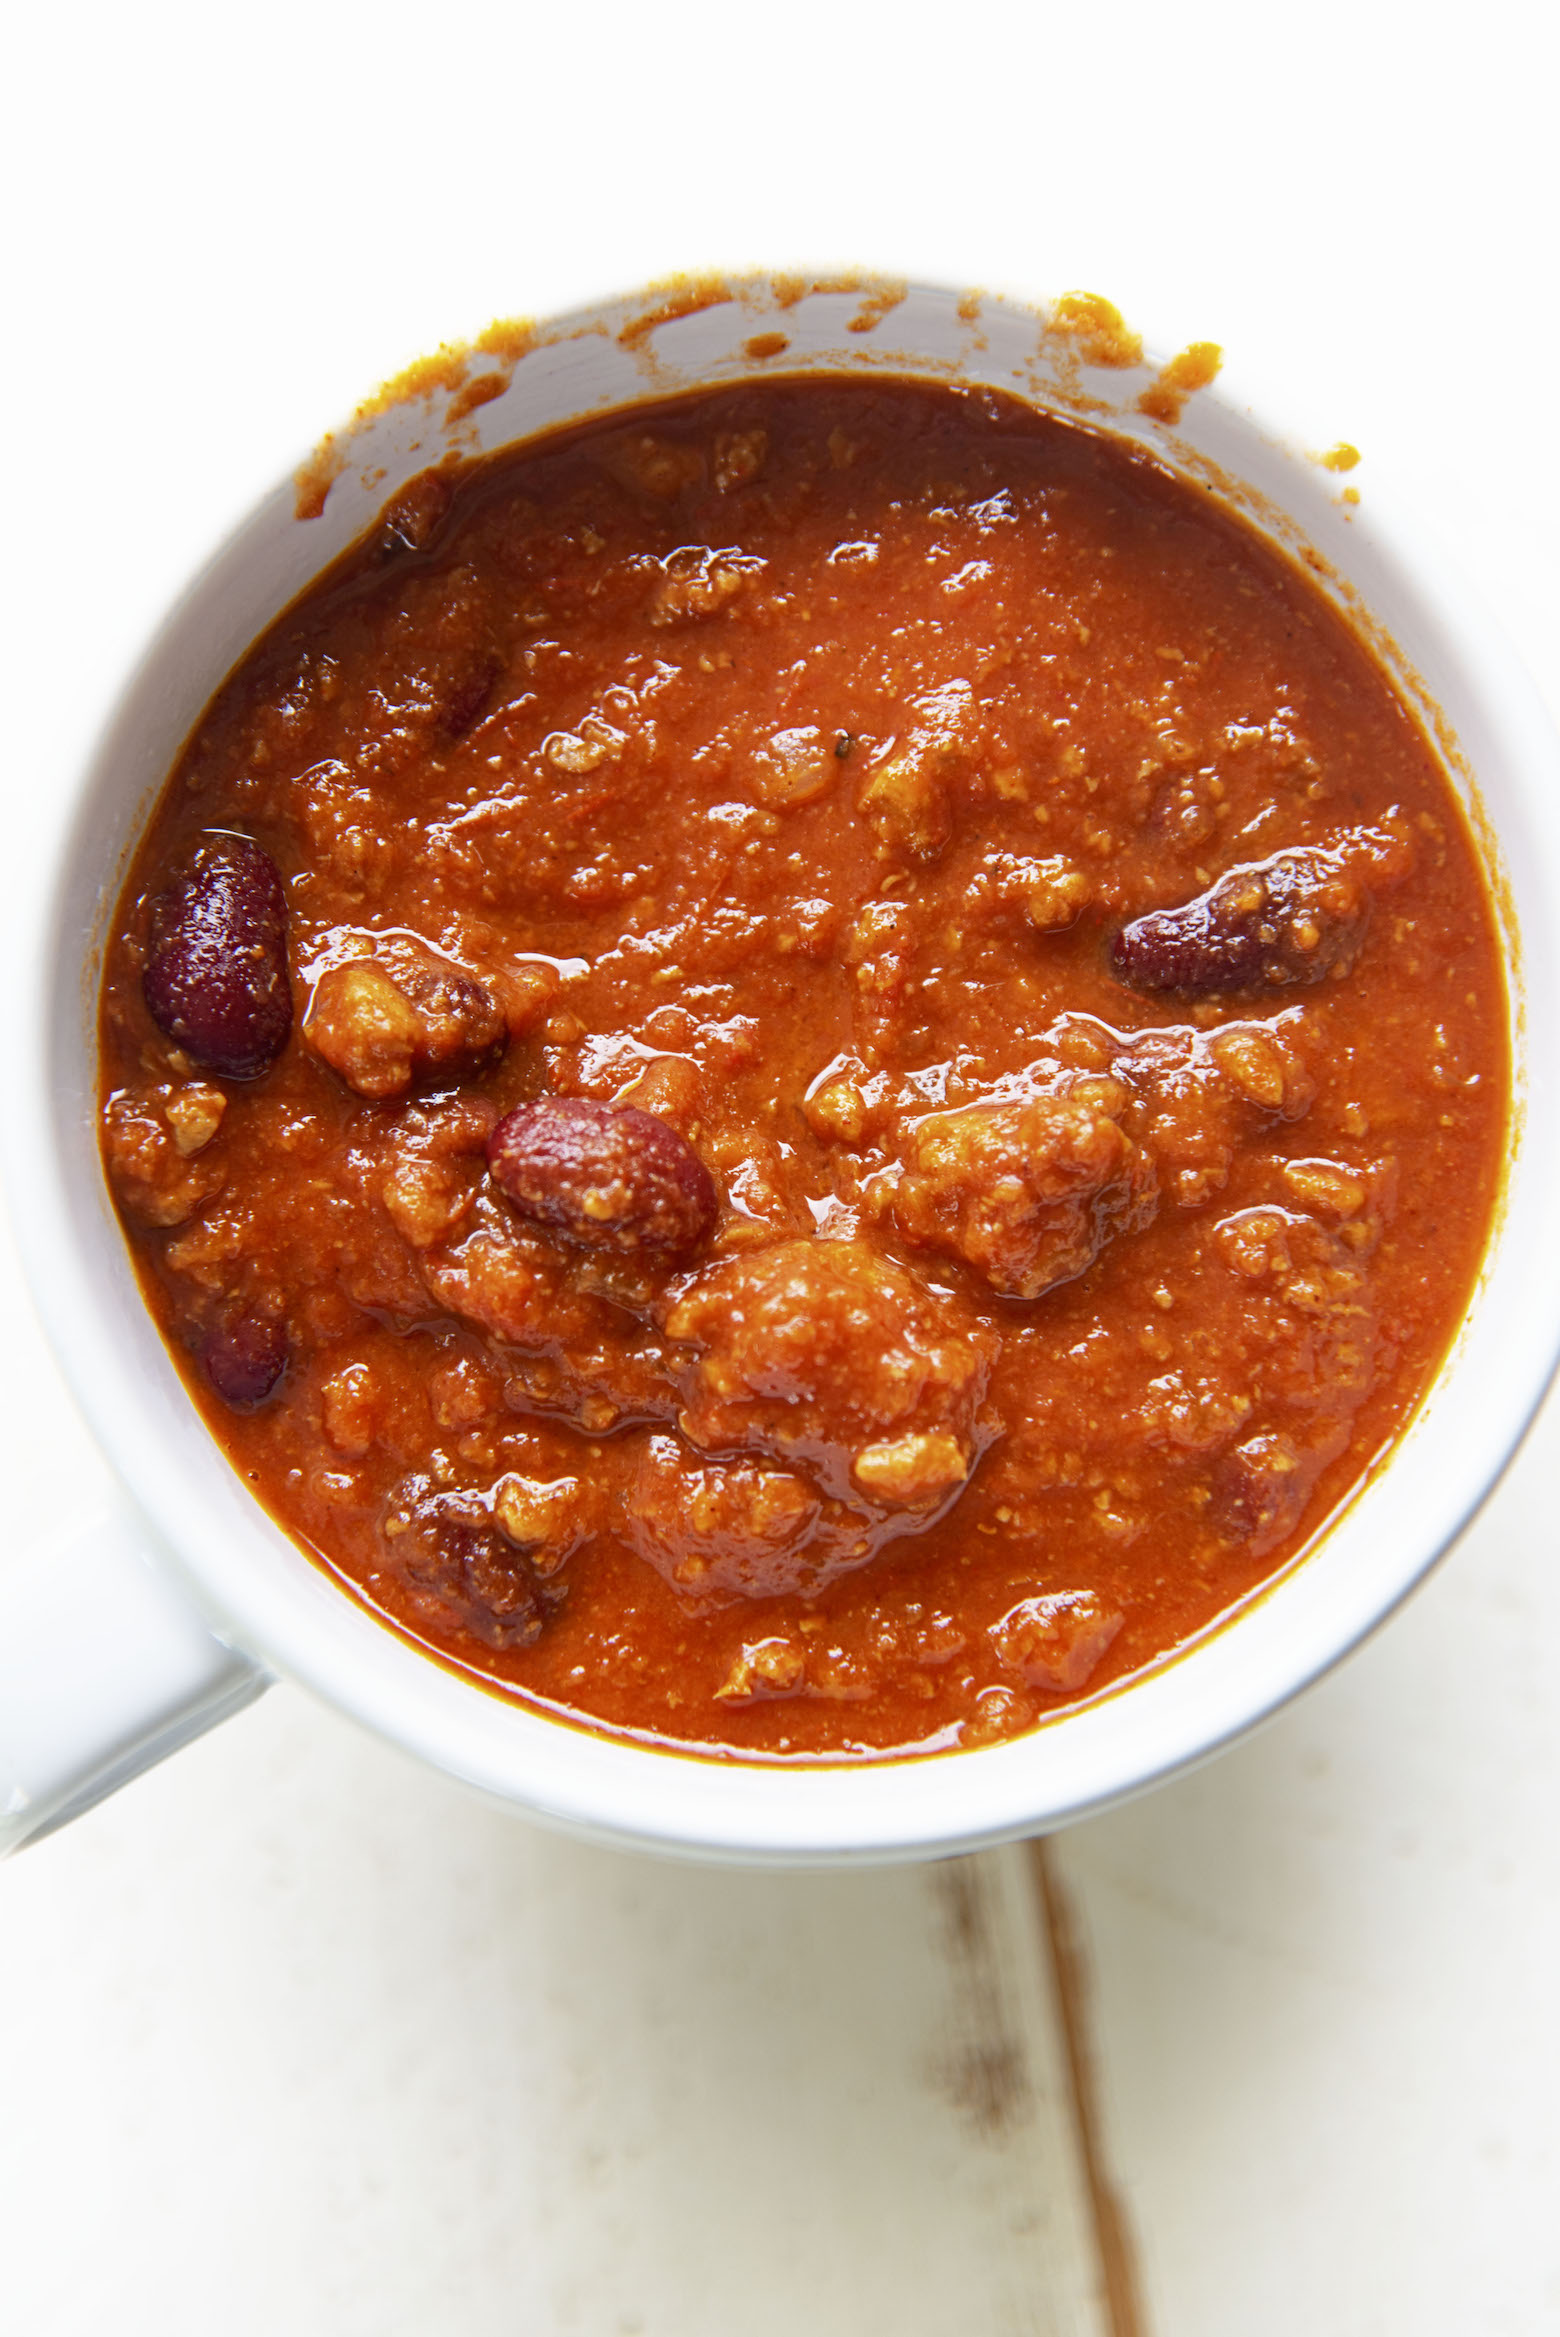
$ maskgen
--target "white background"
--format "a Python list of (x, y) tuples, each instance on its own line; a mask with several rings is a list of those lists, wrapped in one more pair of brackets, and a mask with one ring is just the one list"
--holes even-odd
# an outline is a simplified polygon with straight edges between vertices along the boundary
[[(1020, 6), (305, 7), (152, 5), (34, 8), (7, 36), (4, 553), (6, 865), (27, 884), (105, 691), (216, 533), (378, 381), (439, 341), (686, 268), (858, 264), (1040, 294), (1090, 287), (1164, 345), (1216, 338), (1245, 383), (1321, 446), (1347, 436), (1438, 528), (1556, 701), (1560, 510), (1551, 418), (1560, 385), (1553, 33), (1537, 5)], [(754, 1883), (581, 1854), (485, 1815), (286, 1692), (0, 1876), (0, 2321), (28, 2337), (209, 2331), (633, 2333), (1100, 2330), (1039, 1938), (1014, 1860), (981, 1867), (990, 1968), (958, 1965), (955, 1876)], [(1160, 2337), (1516, 2337), (1559, 2328), (1560, 1743), (1553, 1416), (1495, 1509), (1402, 1622), (1296, 1714), (1198, 1779), (1069, 1838), (1057, 1856), (1091, 1960), (1105, 2144), (1137, 2238), (1145, 2329)], [(17, 1543), (74, 1501), (92, 1471), (8, 1273), (4, 1355), (10, 1532)], [(972, 1988), (1023, 2080), (993, 2123), (958, 2068)]]

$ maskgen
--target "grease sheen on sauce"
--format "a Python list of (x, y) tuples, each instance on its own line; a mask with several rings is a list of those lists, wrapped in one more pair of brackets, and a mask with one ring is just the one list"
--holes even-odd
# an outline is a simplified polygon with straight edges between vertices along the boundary
[[(994, 397), (883, 380), (769, 383), (622, 415), (404, 490), (380, 527), (267, 633), (213, 700), (168, 784), (119, 905), (102, 1002), (105, 1151), (147, 1297), (219, 1440), (277, 1517), (371, 1609), (449, 1662), (599, 1726), (741, 1755), (837, 1757), (995, 1741), (1179, 1646), (1280, 1569), (1375, 1462), (1421, 1396), (1464, 1310), (1498, 1190), (1508, 1097), (1503, 978), (1488, 897), (1453, 795), (1413, 719), (1316, 590), (1203, 495), (1113, 444)], [(142, 986), (153, 927), (216, 833), (246, 837), (280, 872), (295, 1013), (277, 1059), (236, 1079), (152, 1020)]]

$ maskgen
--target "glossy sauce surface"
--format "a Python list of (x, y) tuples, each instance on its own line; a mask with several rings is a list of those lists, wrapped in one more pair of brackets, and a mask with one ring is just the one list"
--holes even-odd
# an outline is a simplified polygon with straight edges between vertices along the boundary
[[(1369, 1467), (1423, 1392), (1463, 1310), (1497, 1196), (1507, 1107), (1504, 985), (1488, 897), (1447, 781), (1376, 666), (1309, 585), (1202, 494), (1107, 442), (982, 394), (846, 381), (764, 385), (636, 413), (405, 490), (373, 537), (279, 622), (218, 694), (169, 784), (122, 898), (103, 994), (105, 1153), (148, 1296), (219, 1438), (275, 1515), (380, 1614), (449, 1660), (597, 1724), (738, 1754), (829, 1757), (994, 1741), (1162, 1656), (1278, 1570)], [(253, 1000), (264, 1067), (231, 1034)], [(283, 941), (270, 899), (249, 848), (280, 874)]]

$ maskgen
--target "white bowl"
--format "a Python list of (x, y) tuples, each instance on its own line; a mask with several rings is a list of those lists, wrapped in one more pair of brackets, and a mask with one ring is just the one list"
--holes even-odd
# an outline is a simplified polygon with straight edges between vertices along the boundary
[[(293, 1677), (397, 1744), (487, 1793), (582, 1835), (709, 1859), (772, 1863), (863, 1862), (950, 1853), (1061, 1825), (1182, 1770), (1249, 1729), (1334, 1663), (1395, 1606), (1459, 1532), (1498, 1477), (1546, 1388), (1560, 1336), (1560, 1101), (1534, 1068), (1560, 1059), (1560, 759), (1543, 711), (1510, 654), (1438, 559), (1378, 501), (1345, 502), (1338, 477), (1246, 408), (1226, 382), (1192, 397), (1176, 430), (1144, 418), (1133, 402), (1153, 371), (1082, 365), (1078, 343), (1023, 306), (918, 284), (894, 304), (862, 309), (873, 288), (805, 291), (756, 281), (676, 299), (610, 301), (555, 322), (521, 352), (498, 341), (467, 368), (499, 393), (476, 405), (458, 384), (387, 402), (315, 475), (343, 463), (319, 517), (300, 519), (289, 480), (230, 535), (164, 623), (108, 715), (45, 908), (11, 1188), (40, 1308), (89, 1423), (160, 1543), (159, 1560), (207, 1622), (251, 1664)], [(1428, 1397), (1384, 1467), (1278, 1583), (1176, 1658), (1013, 1742), (936, 1758), (808, 1768), (713, 1760), (643, 1747), (559, 1722), (455, 1676), (380, 1625), (296, 1547), (249, 1495), (202, 1425), (142, 1304), (100, 1168), (96, 1137), (95, 1013), (104, 933), (135, 839), (178, 751), (215, 687), (273, 616), (364, 529), (398, 484), (455, 442), (486, 450), (595, 411), (700, 385), (807, 370), (909, 374), (990, 385), (1153, 446), (1315, 570), (1318, 584), (1365, 630), (1440, 744), (1488, 861), (1509, 948), (1516, 1106), (1509, 1186), (1472, 1310)], [(54, 1788), (56, 1817), (103, 1791), (78, 1759), (74, 1800)], [(224, 1658), (227, 1702), (239, 1702), (256, 1675)], [(786, 335), (783, 355), (753, 353), (763, 333)], [(452, 397), (469, 411), (447, 426)]]

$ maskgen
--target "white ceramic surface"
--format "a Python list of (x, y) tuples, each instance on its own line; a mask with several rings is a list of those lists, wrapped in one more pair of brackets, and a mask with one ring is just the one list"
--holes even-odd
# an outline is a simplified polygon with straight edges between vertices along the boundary
[[(1509, 654), (1431, 554), (1379, 502), (1347, 507), (1337, 479), (1248, 413), (1233, 382), (1193, 399), (1173, 436), (1132, 411), (1147, 372), (1070, 371), (1027, 309), (988, 300), (972, 319), (954, 293), (921, 286), (865, 333), (855, 293), (817, 293), (768, 315), (763, 291), (686, 316), (625, 347), (616, 329), (654, 303), (630, 301), (579, 314), (521, 360), (507, 389), (472, 415), (465, 442), (489, 448), (576, 414), (754, 370), (742, 346), (757, 331), (784, 330), (792, 344), (775, 370), (892, 368), (984, 382), (1052, 402), (1080, 388), (1116, 409), (1096, 419), (1150, 440), (1198, 476), (1211, 467), (1292, 549), (1305, 542), (1400, 652), (1405, 686), (1418, 674), (1456, 739), (1498, 844), (1517, 940), (1518, 1133), (1503, 1223), (1468, 1326), (1395, 1458), (1308, 1559), (1237, 1621), (1153, 1676), (1010, 1744), (932, 1761), (810, 1771), (708, 1762), (593, 1737), (471, 1687), (377, 1626), (270, 1523), (208, 1439), (141, 1305), (99, 1170), (94, 1131), (93, 1011), (103, 924), (138, 825), (199, 708), (254, 635), (442, 445), (435, 406), (399, 403), (362, 435), (319, 520), (298, 521), (288, 482), (232, 536), (171, 615), (113, 708), (92, 761), (34, 958), (29, 1106), (16, 1117), (11, 1194), (39, 1304), (84, 1411), (137, 1506), (157, 1527), (158, 1562), (221, 1635), (254, 1664), (291, 1674), (382, 1734), (479, 1788), (583, 1834), (711, 1858), (794, 1864), (913, 1857), (1014, 1837), (1099, 1809), (1205, 1756), (1276, 1709), (1386, 1615), (1458, 1532), (1498, 1475), (1548, 1381), (1560, 1332), (1560, 1223), (1547, 1203), (1560, 1169), (1560, 1106), (1529, 1073), (1560, 1041), (1560, 763), (1545, 717)], [(134, 1764), (122, 1743), (110, 1762), (82, 1689), (82, 1767), (110, 1783)], [(167, 1687), (128, 1624), (120, 1645), (130, 1672), (145, 1661), (149, 1707)], [(46, 1821), (47, 1788), (15, 1823), (15, 1839)]]

